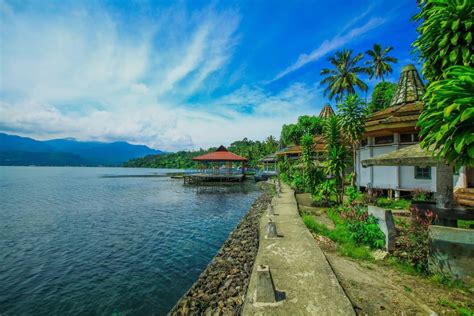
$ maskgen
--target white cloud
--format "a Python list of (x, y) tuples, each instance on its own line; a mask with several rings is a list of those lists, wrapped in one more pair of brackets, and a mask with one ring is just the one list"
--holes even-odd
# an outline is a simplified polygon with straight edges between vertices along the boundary
[(295, 121), (299, 115), (317, 112), (321, 94), (317, 87), (296, 83), (275, 94), (254, 86), (245, 86), (208, 103), (188, 105), (185, 100), (194, 92), (209, 89), (208, 81), (225, 69), (238, 42), (239, 13), (233, 11), (215, 12), (211, 9), (191, 14), (178, 10), (169, 10), (152, 22), (145, 20), (138, 23), (139, 29), (124, 27), (109, 13), (99, 8), (92, 10), (78, 9), (44, 17), (33, 11), (16, 11), (3, 3), (0, 12), (1, 61), (0, 78), (0, 131), (43, 139), (72, 137), (83, 140), (117, 141), (122, 140), (144, 144), (164, 150), (175, 150), (214, 146), (245, 137), (262, 139), (271, 134), (278, 137), (282, 124)]
[[(344, 35), (338, 35), (333, 38), (329, 40), (325, 40), (318, 48), (314, 49), (311, 53), (307, 54), (302, 54), (298, 57), (297, 61), (288, 67), (278, 73), (272, 81), (277, 80), (285, 76), (294, 71), (299, 69), (309, 63), (317, 61), (328, 53), (345, 45), (357, 37), (362, 35), (384, 23), (385, 19), (376, 17), (371, 19), (361, 27), (354, 28), (348, 32)], [(361, 18), (358, 18), (348, 23), (352, 25), (357, 22)], [(361, 16), (364, 16), (369, 13), (364, 12)]]

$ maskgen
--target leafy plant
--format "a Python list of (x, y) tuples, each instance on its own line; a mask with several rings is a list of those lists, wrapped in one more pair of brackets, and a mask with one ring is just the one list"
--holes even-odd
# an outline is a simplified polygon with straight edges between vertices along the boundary
[(412, 18), (416, 21), (421, 22), (417, 29), (419, 36), (413, 44), (414, 50), (420, 53), (420, 60), (423, 61), (422, 72), (425, 77), (428, 81), (433, 82), (442, 79), (445, 71), (450, 67), (454, 65), (463, 65), (467, 67), (473, 67), (474, 63), (474, 58), (472, 49), (472, 45), (474, 30), (473, 26), (474, 4), (473, 0), (418, 0), (420, 12)]
[(430, 193), (422, 189), (416, 189), (411, 192), (412, 198), (413, 200), (418, 201), (425, 201), (429, 200), (430, 196)]
[(425, 103), (423, 111), (419, 118), (418, 125), (421, 128), (420, 135), (422, 137), (421, 146), (426, 149), (432, 150), (436, 156), (443, 159), (448, 163), (454, 163), (458, 167), (463, 165), (474, 166), (474, 68), (462, 66), (455, 66), (448, 69), (445, 75), (446, 79), (435, 82), (429, 85), (427, 92), (424, 98)]
[(335, 177), (337, 186), (339, 191), (337, 197), (338, 203), (342, 203), (342, 200), (344, 192), (344, 173), (347, 166), (347, 151), (341, 133), (341, 120), (339, 116), (335, 115), (326, 119), (324, 124), (323, 135), (328, 147), (327, 158), (325, 162), (325, 171), (331, 176)]
[(354, 94), (356, 88), (366, 92), (369, 87), (357, 76), (361, 74), (369, 74), (370, 70), (365, 67), (357, 65), (363, 59), (363, 54), (357, 54), (356, 56), (352, 56), (353, 52), (352, 50), (343, 50), (335, 53), (335, 55), (327, 59), (335, 67), (331, 69), (325, 68), (319, 73), (323, 76), (327, 76), (321, 81), (321, 85), (325, 85), (327, 86), (324, 91), (324, 95), (329, 94), (329, 99), (331, 99), (335, 96), (337, 101), (341, 100), (345, 94)]
[(392, 68), (391, 63), (396, 63), (399, 61), (394, 57), (388, 56), (388, 54), (393, 48), (391, 45), (382, 50), (382, 46), (379, 44), (374, 44), (372, 49), (365, 52), (371, 59), (365, 63), (368, 65), (370, 70), (370, 78), (375, 77), (376, 79), (380, 78), (384, 82), (384, 75), (392, 73), (393, 69)]
[(411, 202), (409, 200), (403, 199), (398, 199), (398, 200), (382, 197), (381, 197), (376, 200), (375, 205), (379, 206), (380, 207), (391, 209), (399, 209), (408, 210), (410, 207)]
[(428, 239), (428, 228), (435, 219), (435, 214), (429, 210), (422, 214), (416, 209), (411, 209), (411, 221), (409, 227), (406, 229), (400, 229), (400, 235), (397, 240), (394, 254), (398, 259), (407, 263), (416, 269), (420, 273), (427, 274), (429, 273), (428, 266), (428, 258), (430, 251)]
[(362, 194), (358, 189), (358, 188), (354, 186), (350, 186), (346, 189), (346, 193), (348, 197), (348, 201), (351, 203), (354, 201), (359, 202), (357, 201), (362, 201)]
[(326, 181), (322, 181), (316, 188), (315, 192), (313, 194), (313, 199), (316, 203), (317, 204), (323, 206), (327, 206), (331, 204), (334, 199), (337, 195), (337, 191), (336, 182), (334, 179), (327, 179)]
[(352, 203), (340, 208), (340, 216), (350, 232), (351, 239), (357, 244), (361, 244), (366, 245), (374, 249), (381, 249), (385, 244), (385, 236), (378, 226), (378, 220), (367, 212), (363, 207), (355, 203)]

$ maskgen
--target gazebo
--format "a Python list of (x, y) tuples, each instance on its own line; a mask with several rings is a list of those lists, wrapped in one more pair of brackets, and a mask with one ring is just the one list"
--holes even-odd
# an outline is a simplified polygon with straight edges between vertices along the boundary
[[(226, 181), (242, 181), (244, 177), (245, 163), (248, 159), (228, 151), (222, 144), (215, 152), (209, 153), (199, 156), (193, 158), (193, 160), (202, 163), (198, 171), (184, 177), (184, 183), (191, 183), (207, 181), (217, 181), (221, 182)], [(234, 164), (238, 164), (240, 168), (234, 168)]]

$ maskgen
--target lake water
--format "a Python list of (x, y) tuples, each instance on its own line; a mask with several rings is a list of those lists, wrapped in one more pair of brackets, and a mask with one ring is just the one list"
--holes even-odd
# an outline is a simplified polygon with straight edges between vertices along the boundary
[(170, 171), (154, 169), (39, 167), (0, 167), (0, 315), (32, 314), (37, 315), (110, 315), (115, 313), (134, 315), (164, 315), (199, 276), (258, 195), (253, 184), (236, 185), (227, 194), (202, 192), (167, 177), (121, 177), (128, 175), (153, 175)]

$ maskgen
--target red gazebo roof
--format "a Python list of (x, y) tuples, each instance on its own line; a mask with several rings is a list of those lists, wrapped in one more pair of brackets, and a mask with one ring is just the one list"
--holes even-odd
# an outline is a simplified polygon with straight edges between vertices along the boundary
[(226, 161), (247, 161), (248, 159), (228, 151), (225, 147), (221, 145), (215, 152), (206, 154), (196, 157), (195, 157), (191, 160), (198, 161), (217, 161), (221, 162)]

